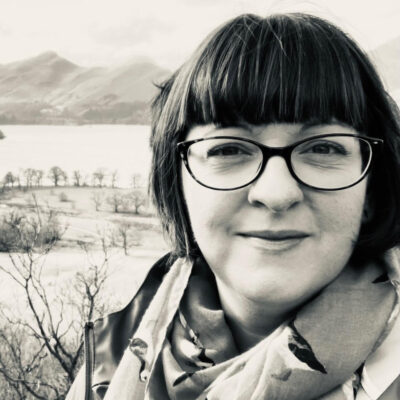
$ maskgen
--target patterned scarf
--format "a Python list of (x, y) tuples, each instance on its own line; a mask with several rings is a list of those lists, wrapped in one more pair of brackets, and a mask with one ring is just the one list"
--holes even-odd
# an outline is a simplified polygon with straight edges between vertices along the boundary
[[(398, 277), (389, 279), (383, 261), (360, 266), (348, 265), (336, 279), (299, 310), (297, 314), (248, 351), (240, 354), (220, 305), (213, 276), (205, 264), (197, 259), (194, 269), (189, 261), (178, 260), (172, 268), (142, 320), (141, 325), (131, 342), (129, 355), (125, 355), (126, 365), (117, 369), (131, 368), (118, 378), (118, 369), (116, 380), (125, 383), (125, 389), (117, 392), (120, 399), (225, 400), (345, 400), (354, 399), (360, 383), (359, 375), (364, 362), (388, 334), (399, 311)], [(127, 384), (127, 380), (134, 381), (135, 368), (143, 375), (147, 370), (145, 394), (133, 395), (135, 384)]]

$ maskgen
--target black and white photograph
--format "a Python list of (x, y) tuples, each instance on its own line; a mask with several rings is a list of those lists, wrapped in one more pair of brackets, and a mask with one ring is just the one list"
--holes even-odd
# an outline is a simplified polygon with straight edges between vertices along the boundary
[(400, 2), (396, 0), (367, 1), (357, 0), (35, 0), (12, 0), (0, 5), (0, 400), (400, 400)]

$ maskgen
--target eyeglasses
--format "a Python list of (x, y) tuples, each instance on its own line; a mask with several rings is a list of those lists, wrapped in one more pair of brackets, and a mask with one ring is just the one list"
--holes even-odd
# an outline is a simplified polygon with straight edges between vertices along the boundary
[(279, 156), (285, 159), (289, 171), (296, 181), (310, 188), (329, 191), (346, 189), (357, 184), (367, 175), (372, 164), (374, 152), (383, 144), (383, 140), (354, 134), (336, 133), (313, 136), (284, 147), (270, 147), (246, 138), (227, 136), (209, 137), (177, 143), (177, 149), (184, 164), (191, 176), (200, 184), (208, 188), (216, 190), (234, 190), (242, 188), (254, 182), (262, 173), (270, 157)]

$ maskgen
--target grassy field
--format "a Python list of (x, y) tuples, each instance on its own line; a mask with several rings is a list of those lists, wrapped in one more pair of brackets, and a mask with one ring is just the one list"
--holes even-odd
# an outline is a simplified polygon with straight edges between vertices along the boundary
[[(116, 231), (120, 225), (126, 223), (130, 225), (129, 235), (130, 241), (127, 256), (119, 244), (115, 242), (110, 248), (109, 258), (110, 268), (110, 276), (107, 282), (106, 289), (107, 295), (112, 296), (112, 302), (118, 305), (128, 301), (152, 264), (162, 255), (167, 252), (168, 248), (163, 239), (158, 219), (152, 213), (149, 206), (142, 207), (138, 216), (132, 212), (114, 212), (112, 205), (107, 202), (107, 198), (113, 195), (117, 191), (122, 194), (129, 192), (129, 189), (96, 188), (82, 187), (58, 187), (56, 188), (46, 188), (24, 191), (15, 190), (6, 192), (0, 201), (0, 218), (11, 210), (16, 208), (22, 211), (31, 209), (35, 200), (43, 209), (51, 209), (56, 211), (61, 225), (65, 228), (65, 232), (51, 253), (46, 256), (44, 267), (44, 281), (51, 287), (64, 286), (71, 282), (75, 274), (87, 267), (94, 262), (100, 262), (102, 257), (100, 237), (105, 237), (109, 239)], [(0, 272), (0, 301), (8, 303), (15, 300), (16, 286)], [(0, 253), (0, 265), (6, 266), (10, 264), (10, 259), (7, 253)], [(95, 195), (100, 195), (103, 200), (97, 211), (93, 199)], [(78, 245), (78, 241), (88, 244), (90, 250), (88, 254)]]

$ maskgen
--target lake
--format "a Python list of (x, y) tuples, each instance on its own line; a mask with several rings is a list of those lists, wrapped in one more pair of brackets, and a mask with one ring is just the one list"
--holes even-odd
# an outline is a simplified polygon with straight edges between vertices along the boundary
[[(93, 125), (69, 126), (8, 125), (2, 125), (0, 129), (7, 137), (0, 141), (0, 181), (9, 170), (15, 174), (20, 174), (23, 169), (32, 168), (45, 170), (45, 177), (52, 166), (58, 166), (67, 172), (72, 183), (72, 171), (79, 170), (89, 177), (89, 184), (91, 181), (91, 175), (97, 168), (104, 168), (109, 173), (114, 170), (118, 171), (118, 186), (130, 186), (132, 175), (138, 173), (147, 178), (150, 162), (150, 152), (149, 145), (150, 127), (138, 125)], [(51, 183), (46, 178), (44, 184)]]

